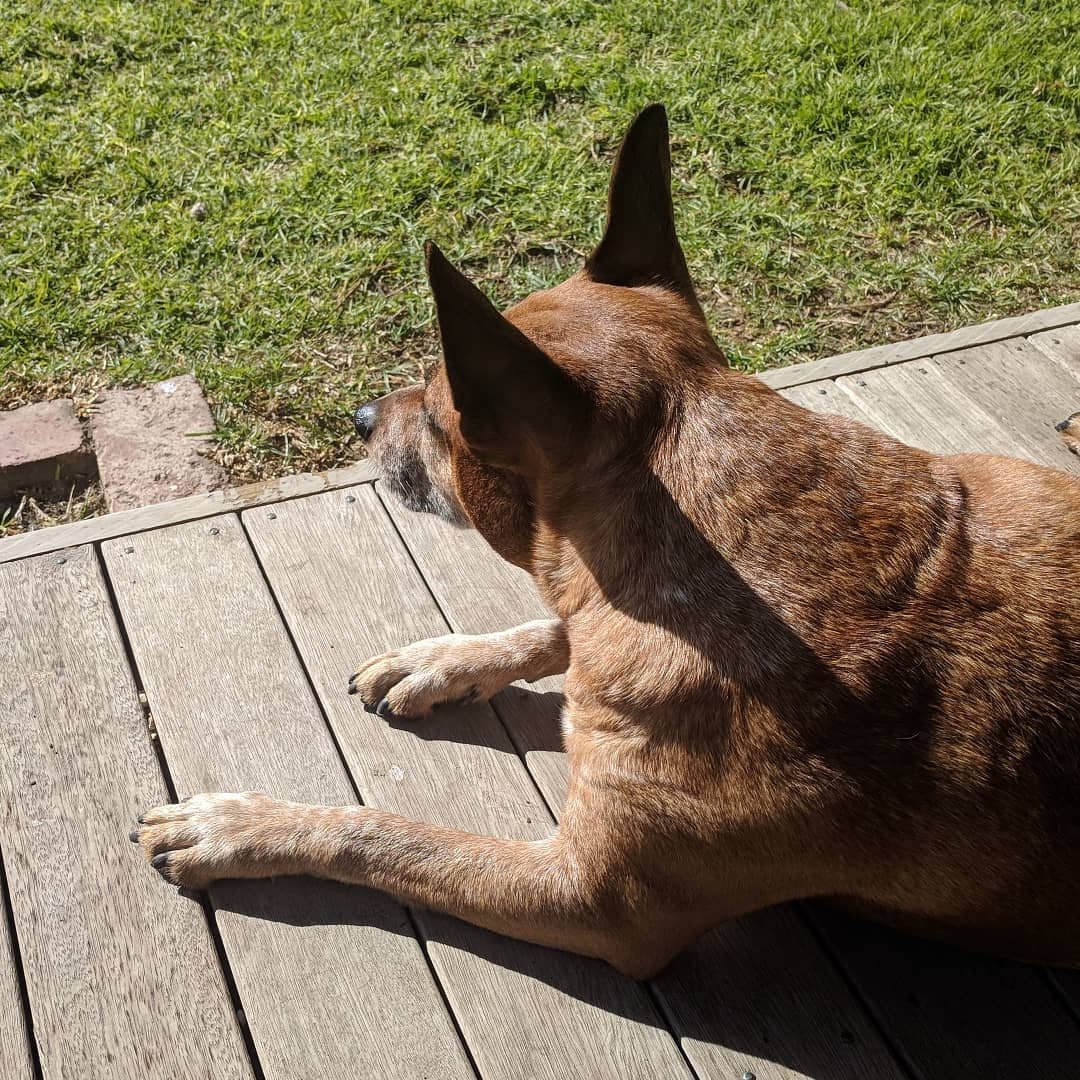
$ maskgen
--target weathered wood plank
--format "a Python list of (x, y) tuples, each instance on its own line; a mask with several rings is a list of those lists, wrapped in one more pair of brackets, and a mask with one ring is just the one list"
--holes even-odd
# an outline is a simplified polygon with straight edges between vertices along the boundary
[[(655, 983), (670, 1023), (699, 1077), (729, 1078), (748, 1071), (759, 1077), (828, 1076), (834, 1080), (903, 1075), (867, 1018), (791, 908), (780, 908), (725, 925), (702, 939)], [(390, 497), (385, 504), (454, 631), (481, 633), (548, 616), (530, 578), (498, 557), (476, 532), (458, 530), (429, 515), (411, 513)], [(567, 771), (558, 724), (561, 680), (549, 679), (530, 687), (524, 684), (499, 694), (492, 702), (527, 761), (537, 785), (556, 812), (565, 799)]]
[[(262, 790), (287, 799), (337, 804), (355, 803), (354, 792), (238, 519), (228, 515), (106, 542), (101, 548), (178, 796), (205, 790)], [(271, 882), (219, 882), (210, 891), (222, 940), (266, 1078), (332, 1078), (353, 1074), (389, 1080), (403, 1075), (465, 1077), (473, 1074), (404, 909), (382, 894), (326, 882), (283, 878)], [(399, 1054), (408, 1046), (409, 1068), (403, 1069)]]
[(989, 413), (966, 395), (930, 360), (919, 360), (910, 363), (844, 377), (836, 381), (875, 422), (876, 426), (907, 443), (933, 452), (950, 454), (974, 452), (997, 453), (1013, 456), (1031, 456), (1031, 449), (1023, 440), (1016, 438)]
[(5, 748), (0, 758), (0, 837), (44, 1077), (207, 1077), (251, 1077), (251, 1069), (201, 905), (179, 901), (145, 865), (127, 838), (134, 818), (144, 808), (169, 798), (150, 743), (100, 570), (92, 549), (82, 548), (0, 566), (0, 740)]
[[(1058, 363), (1080, 380), (1080, 326), (1073, 325), (1034, 335), (1028, 338), (1028, 342)], [(1079, 401), (1064, 415), (1068, 415), (1080, 409)]]
[(1080, 379), (1046, 356), (1044, 352), (1021, 339), (1013, 339), (933, 358), (929, 365), (947, 374), (950, 382), (980, 407), (1027, 448), (1030, 459), (1068, 471), (1080, 473), (1080, 459), (1070, 453), (1053, 426), (1068, 414), (1080, 391)]
[(914, 1067), (917, 1075), (928, 1080), (983, 1080), (987, 1077), (1026, 1076), (1065, 1080), (1075, 1078), (1080, 1057), (1080, 1028), (1037, 968), (1003, 961), (922, 941), (815, 906), (812, 917), (857, 988)]
[[(248, 512), (242, 517), (364, 801), (406, 815), (490, 835), (535, 838), (549, 834), (553, 823), (497, 719), (487, 706), (442, 709), (433, 719), (414, 725), (389, 726), (346, 694), (346, 680), (361, 660), (395, 646), (446, 632), (446, 626), (371, 487), (281, 505), (272, 519), (264, 509)], [(418, 911), (415, 916), (426, 938), (430, 956), (482, 1076), (489, 1080), (503, 1077), (630, 1076), (687, 1076), (686, 1065), (643, 990), (602, 964), (499, 937), (432, 912)]]
[(9, 927), (9, 910), (5, 900), (0, 897), (0, 1075), (11, 1080), (30, 1080), (34, 1073), (29, 1032), (26, 1025), (19, 983), (19, 971)]
[(837, 383), (828, 380), (820, 382), (785, 388), (780, 391), (783, 396), (796, 404), (815, 412), (842, 416), (875, 427), (880, 427), (873, 417), (868, 413)]
[(163, 503), (105, 515), (0, 539), (0, 564), (71, 546), (94, 542), (212, 516), (257, 505), (267, 504), (371, 481), (377, 476), (377, 469), (367, 460), (338, 470), (313, 474), (297, 474), (229, 489), (194, 495)]
[(946, 333), (903, 341), (816, 360), (762, 373), (759, 377), (769, 385), (778, 388), (856, 373), (956, 350), (1039, 332), (1080, 322), (1080, 302), (966, 327)]

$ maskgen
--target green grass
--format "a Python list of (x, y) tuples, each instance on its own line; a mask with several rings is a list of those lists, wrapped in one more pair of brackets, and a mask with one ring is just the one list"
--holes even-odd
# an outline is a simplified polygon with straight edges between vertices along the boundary
[(675, 140), (677, 214), (687, 253), (716, 334), (738, 364), (755, 369), (1078, 299), (1080, 292), (1080, 8), (1074, 1), (923, 3), (585, 0), (319, 2), (0, 0), (0, 404), (73, 391), (83, 402), (104, 383), (137, 383), (192, 370), (206, 387), (219, 422), (221, 458), (239, 478), (339, 463), (357, 455), (346, 413), (358, 402), (415, 377), (434, 354), (431, 308), (422, 274), (421, 241), (433, 236), (503, 303), (568, 274), (599, 236), (611, 150), (635, 109), (654, 99), (668, 104)]

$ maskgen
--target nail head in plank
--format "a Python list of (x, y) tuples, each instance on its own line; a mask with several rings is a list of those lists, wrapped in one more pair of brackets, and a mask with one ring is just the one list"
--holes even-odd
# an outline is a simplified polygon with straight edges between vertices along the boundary
[(0, 823), (0, 834), (43, 1076), (249, 1078), (252, 1072), (200, 904), (181, 899), (147, 866), (127, 837), (138, 812), (169, 798), (149, 739), (96, 557), (91, 549), (81, 547), (0, 567), (0, 700), (4, 700), (0, 789), (7, 813)]
[[(441, 709), (428, 720), (396, 728), (369, 714), (346, 691), (347, 678), (363, 659), (416, 640), (445, 633), (448, 629), (372, 489), (358, 487), (350, 504), (340, 492), (282, 505), (274, 522), (249, 510), (243, 520), (365, 801), (409, 816), (492, 835), (531, 838), (551, 833), (551, 819), (489, 706)], [(427, 939), (429, 954), (484, 1080), (506, 1077), (627, 1076), (687, 1076), (685, 1063), (642, 989), (601, 963), (503, 938), (430, 911), (417, 911), (416, 918)]]
[(865, 371), (924, 357), (1038, 332), (1080, 322), (1080, 302), (961, 328), (950, 332), (892, 343), (764, 372), (759, 377), (769, 385), (778, 388)]
[(1053, 427), (1066, 416), (1080, 389), (1080, 380), (1035, 347), (1018, 338), (933, 358), (930, 365), (946, 374), (951, 382), (1027, 448), (1031, 459), (1062, 470), (1080, 473), (1080, 460), (1068, 450)]
[[(178, 796), (209, 790), (259, 790), (290, 800), (335, 804), (355, 803), (353, 789), (238, 519), (229, 515), (106, 542), (101, 549)], [(386, 1080), (403, 1075), (398, 1054), (408, 1046), (410, 1074), (451, 1078), (473, 1075), (403, 907), (377, 892), (297, 877), (266, 881), (216, 883), (210, 890), (223, 943), (266, 1078), (332, 1078), (351, 1073)]]
[(810, 914), (850, 978), (920, 1076), (926, 1080), (1022, 1076), (1072, 1080), (1080, 1054), (1080, 1027), (1035, 967), (1008, 962), (924, 941), (814, 905)]
[(917, 360), (910, 363), (845, 377), (836, 381), (884, 430), (911, 445), (940, 454), (995, 453), (1017, 456), (1027, 455), (1028, 449), (1023, 441), (1012, 436), (997, 420), (960, 390), (929, 360)]
[(269, 504), (306, 495), (372, 481), (378, 473), (370, 461), (365, 460), (354, 465), (322, 473), (293, 475), (228, 489), (189, 496), (181, 499), (64, 524), (0, 539), (0, 564), (80, 544), (95, 542), (179, 523), (201, 519), (257, 505)]
[(11, 1080), (31, 1080), (34, 1074), (29, 1032), (26, 1025), (19, 981), (19, 971), (9, 927), (9, 911), (5, 901), (0, 897), (0, 1075)]
[[(702, 938), (657, 983), (670, 1022), (699, 1078), (727, 1078), (747, 1071), (762, 1077), (830, 1076), (833, 1080), (901, 1076), (892, 1056), (813, 938), (789, 906), (728, 923)], [(549, 615), (528, 576), (501, 559), (477, 532), (458, 529), (431, 515), (412, 513), (375, 487), (455, 632), (484, 633)], [(560, 752), (527, 755), (529, 767), (550, 805), (560, 806), (567, 779), (555, 709), (547, 718), (525, 712), (525, 701), (555, 697), (521, 687), (495, 698), (511, 732), (526, 728), (526, 745), (555, 738)], [(767, 1039), (762, 1037), (762, 1024), (770, 1030)]]

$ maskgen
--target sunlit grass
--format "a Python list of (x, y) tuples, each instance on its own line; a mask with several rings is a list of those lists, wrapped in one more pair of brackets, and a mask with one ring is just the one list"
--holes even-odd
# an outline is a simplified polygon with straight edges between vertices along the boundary
[(610, 154), (633, 111), (653, 99), (667, 102), (675, 138), (677, 212), (684, 243), (716, 334), (737, 362), (755, 369), (1074, 300), (1080, 293), (1080, 65), (1080, 8), (1074, 3), (643, 2), (590, 0), (323, 2), (7, 2), (0, 11), (0, 404), (194, 371), (211, 398), (219, 426), (221, 456), (238, 478), (337, 464), (355, 455), (347, 414), (355, 403), (415, 376), (435, 348), (420, 249), (433, 236), (502, 302), (568, 274), (599, 235)]

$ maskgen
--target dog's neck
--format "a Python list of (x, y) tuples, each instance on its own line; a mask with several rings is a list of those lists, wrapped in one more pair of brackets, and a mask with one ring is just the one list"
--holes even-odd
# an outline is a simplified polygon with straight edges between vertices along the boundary
[[(904, 605), (935, 558), (950, 517), (948, 488), (930, 474), (927, 456), (864, 429), (838, 435), (835, 423), (797, 409), (754, 379), (726, 372), (712, 393), (696, 394), (675, 411), (677, 422), (657, 439), (651, 453), (552, 489), (557, 498), (538, 502), (533, 572), (543, 596), (569, 626), (570, 634), (610, 636), (612, 652), (628, 641), (667, 657), (681, 687), (706, 693), (720, 672), (742, 694), (776, 696), (770, 685), (801, 686), (821, 699), (868, 691), (874, 673), (852, 669), (848, 686), (839, 684), (827, 665), (843, 667), (851, 629), (878, 611)], [(854, 572), (860, 547), (870, 538), (891, 548), (872, 582)]]
[(552, 477), (535, 486), (536, 538), (533, 549), (533, 572), (548, 601), (566, 619), (586, 605), (606, 602), (648, 622), (654, 607), (665, 612), (681, 596), (700, 613), (712, 609), (720, 593), (726, 593), (731, 566), (746, 543), (746, 522), (765, 513), (764, 503), (774, 496), (771, 486), (762, 484), (753, 457), (767, 455), (773, 434), (758, 415), (760, 408), (746, 408), (747, 395), (768, 402), (774, 395), (749, 378), (725, 370), (717, 374), (715, 385), (665, 404), (661, 424), (642, 445), (594, 468), (577, 472), (572, 478)]

